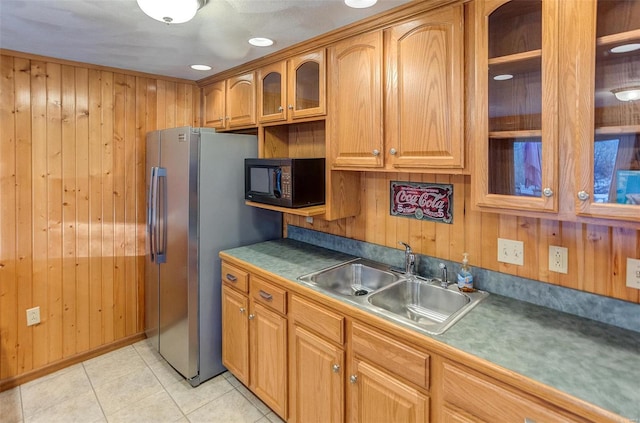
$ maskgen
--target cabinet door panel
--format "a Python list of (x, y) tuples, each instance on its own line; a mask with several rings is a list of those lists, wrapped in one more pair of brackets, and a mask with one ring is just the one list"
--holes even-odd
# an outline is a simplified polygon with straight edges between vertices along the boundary
[(293, 119), (322, 115), (326, 113), (326, 74), (325, 51), (323, 49), (318, 51), (295, 57), (289, 60), (289, 100), (290, 114)]
[(392, 165), (396, 167), (463, 167), (463, 138), (464, 64), (463, 15), (462, 6), (458, 5), (393, 27), (388, 31), (387, 72), (388, 84), (391, 88), (386, 111), (387, 136), (385, 144)]
[(234, 77), (227, 80), (226, 102), (227, 118), (227, 128), (256, 125), (256, 120), (255, 93), (254, 72)]
[(250, 387), (266, 404), (282, 417), (286, 419), (287, 401), (287, 322), (285, 318), (271, 311), (261, 304), (252, 302), (251, 337), (251, 370)]
[(331, 81), (329, 95), (331, 105), (328, 123), (330, 127), (331, 159), (333, 167), (383, 167), (382, 92), (381, 75), (383, 58), (382, 53), (383, 33), (379, 31), (351, 38), (336, 44), (330, 50), (330, 69)]
[(225, 81), (220, 81), (203, 88), (204, 114), (204, 126), (219, 129), (224, 129), (226, 112), (225, 111), (225, 104), (226, 88)]
[(268, 122), (286, 120), (287, 115), (286, 102), (286, 62), (283, 61), (260, 69), (258, 72), (258, 110), (259, 122)]
[(343, 382), (344, 378), (343, 361), (344, 351), (339, 348), (299, 326), (294, 326), (292, 340), (292, 357), (291, 388), (292, 399), (291, 420), (297, 422), (338, 423), (343, 421), (344, 412), (343, 399)]
[(225, 286), (222, 289), (222, 327), (223, 331), (222, 340), (222, 360), (225, 367), (239, 380), (246, 385), (249, 383), (249, 343), (248, 298), (236, 292), (232, 289)]
[(354, 372), (357, 377), (357, 381), (351, 384), (353, 399), (352, 409), (354, 410), (351, 421), (363, 423), (374, 422), (390, 422), (425, 423), (429, 421), (429, 398), (418, 390), (396, 379), (390, 375), (365, 362), (356, 359), (353, 366)]

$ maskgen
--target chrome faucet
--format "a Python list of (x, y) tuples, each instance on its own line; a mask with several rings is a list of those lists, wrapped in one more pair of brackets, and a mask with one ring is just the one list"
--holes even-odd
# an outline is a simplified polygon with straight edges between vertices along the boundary
[(449, 285), (448, 278), (448, 273), (446, 265), (443, 263), (439, 263), (439, 267), (442, 271), (442, 276), (440, 284), (442, 288), (443, 288), (447, 289)]
[(416, 261), (415, 255), (412, 251), (411, 246), (401, 241), (398, 242), (405, 247), (405, 274), (410, 275), (415, 275), (415, 259)]

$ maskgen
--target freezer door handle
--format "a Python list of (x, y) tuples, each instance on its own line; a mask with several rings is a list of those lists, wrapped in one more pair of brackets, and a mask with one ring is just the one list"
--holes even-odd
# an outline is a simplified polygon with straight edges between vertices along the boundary
[[(167, 182), (166, 184), (167, 173), (166, 168), (158, 167), (155, 174), (155, 200), (154, 204), (155, 214), (154, 231), (155, 233), (153, 238), (155, 241), (155, 262), (160, 264), (166, 262), (167, 230)], [(160, 178), (164, 178), (164, 183), (162, 183), (162, 189), (160, 189)]]
[(150, 172), (149, 187), (147, 199), (147, 232), (149, 239), (150, 252), (151, 262), (155, 262), (155, 241), (154, 237), (155, 229), (155, 194), (156, 172), (157, 167), (151, 167)]

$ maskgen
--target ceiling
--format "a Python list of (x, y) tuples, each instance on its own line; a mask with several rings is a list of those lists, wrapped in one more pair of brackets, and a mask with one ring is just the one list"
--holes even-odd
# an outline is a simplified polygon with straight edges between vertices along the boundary
[[(181, 24), (168, 25), (151, 19), (140, 10), (135, 0), (0, 0), (0, 48), (69, 60), (192, 80), (198, 80), (282, 49), (302, 41), (405, 3), (411, 0), (379, 0), (375, 6), (365, 9), (353, 9), (346, 6), (342, 0), (209, 0), (192, 21)], [(253, 47), (246, 42), (252, 37), (267, 37), (276, 41), (272, 47)], [(196, 71), (189, 68), (190, 64), (208, 64), (214, 68), (210, 71)]]

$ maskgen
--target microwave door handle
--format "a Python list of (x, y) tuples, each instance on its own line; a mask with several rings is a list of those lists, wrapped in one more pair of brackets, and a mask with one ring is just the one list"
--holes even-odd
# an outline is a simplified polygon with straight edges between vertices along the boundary
[[(167, 173), (166, 168), (158, 167), (156, 174), (157, 181), (156, 186), (156, 225), (156, 247), (160, 246), (160, 248), (156, 250), (156, 263), (166, 263), (167, 231)], [(163, 178), (163, 181), (161, 190), (157, 187), (160, 186), (160, 178)], [(158, 195), (159, 192), (162, 195)]]
[(281, 196), (281, 188), (282, 170), (279, 166), (274, 172), (274, 187), (273, 194), (276, 198), (280, 198)]

